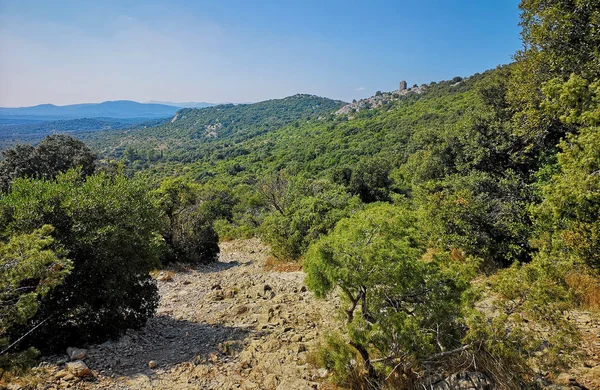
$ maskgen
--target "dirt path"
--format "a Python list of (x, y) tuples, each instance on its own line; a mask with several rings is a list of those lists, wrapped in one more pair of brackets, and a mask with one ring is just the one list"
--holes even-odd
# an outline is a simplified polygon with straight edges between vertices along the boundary
[[(146, 326), (138, 331), (129, 331), (121, 339), (90, 347), (85, 362), (95, 375), (93, 379), (76, 383), (71, 380), (56, 379), (56, 388), (170, 389), (319, 389), (319, 380), (323, 373), (307, 364), (307, 357), (318, 336), (328, 329), (338, 326), (336, 306), (340, 304), (334, 300), (316, 302), (313, 294), (304, 288), (302, 272), (277, 273), (263, 270), (269, 249), (257, 240), (222, 243), (219, 263), (174, 272), (171, 280), (158, 281), (161, 297), (157, 316), (149, 320)], [(153, 370), (149, 368), (149, 361), (155, 361), (157, 365)]]
[[(221, 243), (221, 255), (217, 263), (162, 274), (158, 283), (161, 298), (157, 313), (142, 330), (130, 330), (120, 339), (89, 347), (84, 361), (94, 374), (80, 381), (71, 376), (61, 377), (62, 367), (57, 361), (66, 361), (66, 355), (49, 358), (49, 364), (41, 375), (42, 379), (35, 388), (50, 390), (66, 389), (228, 389), (307, 390), (324, 388), (322, 380), (326, 372), (314, 368), (306, 362), (318, 338), (330, 329), (338, 329), (344, 321), (339, 316), (339, 299), (316, 300), (311, 292), (305, 291), (303, 272), (267, 272), (264, 267), (269, 249), (256, 239)], [(569, 315), (583, 335), (579, 358), (568, 371), (550, 376), (555, 384), (543, 388), (552, 389), (600, 389), (600, 319), (591, 313), (580, 311)], [(156, 362), (156, 367), (150, 369), (149, 362)], [(10, 390), (23, 388), (16, 384)]]

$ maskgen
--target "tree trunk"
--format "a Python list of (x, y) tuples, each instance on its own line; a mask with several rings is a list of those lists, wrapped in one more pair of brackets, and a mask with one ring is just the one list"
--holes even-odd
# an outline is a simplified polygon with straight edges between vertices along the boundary
[(351, 341), (349, 344), (357, 350), (361, 356), (363, 360), (363, 364), (364, 368), (368, 373), (368, 378), (369, 376), (371, 386), (375, 389), (379, 389), (379, 376), (377, 372), (371, 362), (369, 354), (365, 347), (362, 345)]

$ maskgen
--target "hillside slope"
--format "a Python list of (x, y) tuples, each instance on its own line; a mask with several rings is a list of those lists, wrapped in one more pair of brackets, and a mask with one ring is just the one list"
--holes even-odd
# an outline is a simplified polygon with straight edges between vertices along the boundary
[[(357, 112), (337, 111), (346, 106), (342, 102), (306, 95), (299, 95), (247, 105), (224, 105), (201, 109), (182, 109), (169, 122), (159, 126), (133, 131), (128, 130), (105, 132), (83, 135), (83, 140), (105, 158), (119, 158), (130, 148), (128, 163), (135, 169), (151, 169), (152, 175), (167, 176), (175, 172), (188, 174), (200, 180), (224, 175), (228, 180), (244, 171), (258, 172), (282, 168), (318, 172), (338, 165), (356, 162), (363, 156), (379, 155), (395, 160), (395, 167), (418, 147), (419, 141), (412, 141), (412, 135), (417, 134), (421, 137), (440, 132), (447, 126), (458, 122), (477, 107), (476, 87), (492, 72), (458, 81), (454, 80), (431, 84), (404, 94), (383, 94), (375, 99), (366, 99), (357, 103), (364, 108)], [(143, 158), (149, 154), (162, 157), (150, 160)], [(368, 108), (371, 100), (377, 100), (376, 108)]]
[(177, 161), (194, 162), (206, 155), (204, 148), (212, 149), (215, 145), (234, 143), (238, 144), (262, 134), (270, 133), (294, 122), (316, 121), (343, 106), (344, 102), (308, 95), (295, 95), (289, 97), (250, 104), (230, 104), (198, 109), (183, 109), (177, 112), (170, 121), (162, 125), (135, 131), (105, 132), (84, 137), (86, 142), (107, 157), (120, 157), (128, 147), (144, 154), (149, 150), (162, 151), (165, 157), (163, 161)]

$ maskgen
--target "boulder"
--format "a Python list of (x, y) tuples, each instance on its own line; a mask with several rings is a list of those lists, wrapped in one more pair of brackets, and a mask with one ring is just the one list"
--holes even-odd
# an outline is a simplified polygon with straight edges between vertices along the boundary
[(460, 372), (449, 376), (440, 380), (434, 381), (430, 377), (426, 380), (428, 388), (435, 390), (493, 390), (494, 388), (492, 381), (484, 374), (480, 372)]
[(91, 370), (90, 370), (84, 362), (80, 360), (70, 362), (66, 364), (66, 370), (74, 376), (79, 378), (84, 377), (91, 376), (92, 374)]
[(84, 359), (87, 355), (87, 351), (88, 350), (79, 348), (78, 348), (71, 347), (67, 348), (67, 354), (69, 357), (70, 361), (80, 360)]

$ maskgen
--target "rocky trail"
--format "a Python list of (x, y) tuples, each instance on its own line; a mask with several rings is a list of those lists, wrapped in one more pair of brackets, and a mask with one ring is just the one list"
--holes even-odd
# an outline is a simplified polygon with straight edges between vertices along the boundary
[[(221, 243), (219, 262), (190, 268), (181, 267), (156, 273), (161, 299), (156, 315), (141, 330), (129, 330), (120, 339), (69, 351), (64, 355), (47, 357), (42, 364), (33, 386), (24, 387), (22, 382), (9, 385), (8, 389), (32, 388), (50, 390), (67, 389), (235, 389), (306, 390), (330, 388), (324, 379), (328, 373), (309, 364), (311, 351), (322, 334), (341, 327), (344, 321), (339, 316), (341, 302), (337, 299), (317, 300), (311, 292), (306, 291), (303, 272), (275, 272), (264, 269), (270, 249), (256, 239)], [(545, 389), (600, 389), (600, 320), (597, 314), (589, 312), (573, 312), (568, 315), (582, 334), (579, 356), (570, 369), (562, 373), (547, 373), (540, 384)], [(448, 386), (449, 382), (440, 382), (440, 389), (481, 389), (464, 381), (467, 385)]]
[(268, 272), (264, 267), (269, 249), (257, 240), (223, 242), (219, 262), (190, 269), (162, 272), (157, 276), (161, 298), (157, 314), (139, 331), (130, 330), (120, 339), (88, 347), (83, 361), (93, 374), (80, 380), (67, 368), (59, 369), (67, 359), (66, 355), (49, 359), (48, 365), (53, 372), (52, 381), (43, 388), (113, 389), (320, 389), (324, 372), (311, 367), (307, 362), (309, 351), (322, 333), (341, 324), (337, 319), (339, 301), (331, 300), (317, 300), (304, 288), (302, 272)]

